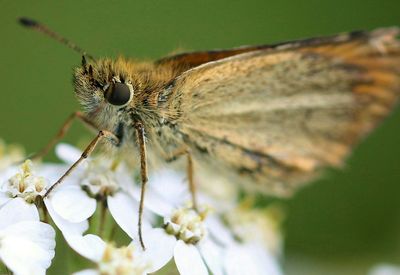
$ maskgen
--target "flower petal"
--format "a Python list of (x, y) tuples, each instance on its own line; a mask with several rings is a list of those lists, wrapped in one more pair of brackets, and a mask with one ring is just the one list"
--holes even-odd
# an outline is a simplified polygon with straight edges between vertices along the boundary
[(59, 179), (61, 175), (63, 175), (69, 166), (68, 166), (64, 164), (42, 164), (44, 165), (40, 165), (39, 170), (38, 168), (37, 174), (45, 178), (46, 179), (48, 183), (53, 183)]
[(16, 274), (45, 274), (45, 270), (50, 266), (52, 258), (54, 257), (55, 239), (55, 231), (50, 225), (36, 221), (24, 221), (10, 226), (1, 232), (2, 238), (0, 252), (0, 257), (5, 264)]
[(225, 266), (227, 274), (235, 275), (248, 274), (261, 275), (265, 274), (274, 275), (281, 275), (282, 273), (275, 259), (266, 253), (266, 251), (259, 246), (250, 244), (251, 245), (237, 245), (230, 245), (226, 250), (225, 259)]
[(13, 198), (0, 209), (0, 229), (6, 228), (8, 226), (19, 222), (26, 221), (39, 221), (39, 214), (37, 209), (34, 204), (29, 204), (21, 198)]
[(245, 244), (247, 251), (249, 251), (249, 255), (253, 255), (252, 256), (254, 262), (254, 259), (259, 259), (261, 260), (255, 262), (259, 263), (257, 265), (259, 269), (259, 273), (261, 274), (282, 275), (283, 273), (281, 269), (277, 260), (277, 258), (270, 254), (266, 247), (260, 244), (256, 243)]
[(6, 170), (2, 170), (0, 174), (0, 184), (2, 184), (17, 173), (19, 172), (20, 167), (16, 165), (8, 167)]
[(106, 244), (98, 235), (88, 234), (84, 236), (73, 234), (66, 234), (64, 236), (67, 242), (71, 247), (73, 249), (78, 253), (83, 256), (95, 262), (99, 262), (103, 256), (105, 248), (106, 248)]
[(152, 265), (148, 272), (152, 273), (160, 269), (164, 266), (170, 261), (173, 256), (176, 239), (174, 236), (166, 234), (165, 230), (158, 228), (154, 229), (151, 229), (144, 232), (144, 241), (146, 246), (146, 250), (142, 252), (140, 244), (136, 238), (132, 243), (139, 249), (141, 255)]
[(96, 200), (88, 196), (79, 186), (70, 185), (59, 189), (54, 192), (49, 199), (52, 205), (54, 210), (64, 219), (74, 223), (81, 222), (87, 219), (92, 216), (96, 209)]
[(135, 184), (134, 180), (134, 176), (130, 173), (129, 172), (128, 168), (123, 164), (125, 163), (121, 163), (117, 168), (118, 169), (114, 172), (115, 174), (116, 180), (121, 189), (128, 193), (129, 194), (134, 191)]
[(190, 193), (188, 190), (188, 184), (184, 173), (178, 173), (173, 170), (169, 169), (163, 169), (150, 175), (148, 187), (159, 194), (165, 199), (176, 206), (181, 204), (190, 199)]
[(66, 234), (70, 234), (81, 235), (88, 229), (89, 225), (87, 220), (77, 223), (73, 223), (63, 218), (59, 215), (57, 213), (53, 208), (52, 204), (47, 197), (44, 201), (44, 202), (49, 213), (51, 217), (54, 222), (64, 235)]
[(58, 158), (68, 164), (72, 164), (77, 160), (79, 159), (82, 153), (80, 150), (75, 147), (65, 143), (59, 143), (55, 148), (55, 152)]
[(79, 271), (72, 274), (73, 275), (100, 275), (100, 274), (97, 270), (91, 269), (84, 269), (86, 270)]
[(7, 203), (9, 201), (13, 199), (5, 193), (4, 192), (0, 192), (0, 207), (1, 207)]
[[(108, 196), (107, 201), (108, 206), (111, 213), (114, 219), (123, 230), (133, 239), (137, 238), (138, 226), (138, 213), (139, 205), (136, 200), (130, 196), (122, 192), (118, 192), (112, 196)], [(142, 230), (146, 231), (150, 226), (145, 218), (142, 224)], [(146, 216), (143, 217), (146, 218)]]
[[(197, 249), (194, 245), (188, 245), (179, 239), (174, 250), (174, 257), (176, 265), (178, 270), (181, 275), (208, 275), (207, 269), (202, 259), (200, 254)], [(250, 273), (242, 273), (245, 274), (252, 274)]]
[(225, 245), (231, 245), (229, 244), (235, 243), (234, 238), (232, 234), (226, 227), (220, 219), (219, 219), (214, 215), (210, 215), (205, 221), (207, 228), (214, 239), (215, 238), (219, 242)]
[[(155, 192), (150, 188), (149, 189), (146, 193), (145, 200), (145, 207), (156, 214), (160, 215), (161, 216), (166, 216), (170, 215), (174, 208), (174, 204), (168, 201), (163, 197), (159, 194)], [(139, 187), (134, 186), (132, 191), (130, 193), (138, 202), (140, 199), (140, 194), (141, 192)]]
[(212, 241), (205, 239), (206, 240), (202, 241), (197, 245), (205, 262), (210, 270), (211, 270), (212, 274), (217, 275), (222, 275), (224, 274), (223, 269), (223, 254), (222, 248), (213, 243)]

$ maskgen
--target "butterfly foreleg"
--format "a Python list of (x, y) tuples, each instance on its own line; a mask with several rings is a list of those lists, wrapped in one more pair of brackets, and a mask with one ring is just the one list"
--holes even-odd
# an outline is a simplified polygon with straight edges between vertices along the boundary
[(60, 184), (61, 184), (64, 179), (85, 159), (90, 155), (98, 144), (100, 140), (104, 139), (108, 140), (114, 144), (114, 145), (118, 145), (119, 144), (119, 140), (112, 132), (105, 130), (100, 130), (97, 135), (90, 143), (83, 152), (79, 159), (74, 163), (71, 166), (52, 186), (48, 189), (44, 196), (45, 199), (52, 191), (56, 187)]
[(32, 155), (28, 157), (29, 159), (36, 160), (40, 159), (46, 155), (54, 145), (62, 139), (71, 127), (72, 123), (75, 119), (78, 119), (86, 125), (98, 131), (99, 131), (98, 127), (81, 112), (79, 111), (75, 111), (77, 112), (72, 113), (65, 121), (61, 127), (56, 135), (40, 150)]

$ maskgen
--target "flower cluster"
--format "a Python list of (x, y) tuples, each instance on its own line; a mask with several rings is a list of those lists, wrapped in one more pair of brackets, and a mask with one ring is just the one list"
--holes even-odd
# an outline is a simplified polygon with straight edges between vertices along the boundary
[[(29, 160), (18, 166), (11, 166), (0, 173), (0, 258), (6, 267), (16, 274), (44, 274), (50, 265), (55, 253), (55, 225), (70, 247), (79, 254), (93, 263), (93, 268), (75, 272), (80, 275), (97, 274), (149, 274), (160, 270), (173, 260), (179, 273), (184, 275), (191, 274), (260, 274), (280, 275), (281, 271), (278, 261), (281, 245), (277, 215), (270, 214), (277, 211), (255, 209), (246, 202), (239, 202), (237, 192), (230, 192), (227, 200), (222, 199), (224, 195), (220, 187), (218, 192), (209, 192), (209, 187), (198, 191), (199, 205), (195, 211), (192, 207), (185, 176), (170, 170), (160, 169), (150, 175), (145, 200), (145, 207), (142, 228), (146, 249), (143, 249), (138, 241), (138, 212), (140, 193), (140, 184), (135, 181), (135, 171), (122, 162), (118, 162), (99, 156), (93, 156), (77, 168), (47, 197), (43, 199), (44, 193), (80, 155), (80, 151), (69, 145), (59, 144), (56, 148), (56, 153), (65, 164), (33, 164)], [(113, 237), (118, 230), (130, 238), (121, 243)], [(6, 159), (4, 153), (0, 157)]]

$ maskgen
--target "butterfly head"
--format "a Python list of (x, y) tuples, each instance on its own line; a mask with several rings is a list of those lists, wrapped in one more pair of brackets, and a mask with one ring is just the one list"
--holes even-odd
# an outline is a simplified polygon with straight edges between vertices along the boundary
[(88, 113), (98, 112), (101, 109), (117, 110), (125, 108), (131, 104), (135, 93), (135, 90), (131, 82), (127, 76), (127, 72), (120, 68), (116, 68), (114, 63), (110, 60), (99, 60), (87, 62), (83, 55), (82, 61), (82, 65), (76, 68), (74, 74), (74, 83), (76, 95), (79, 101), (86, 111)]

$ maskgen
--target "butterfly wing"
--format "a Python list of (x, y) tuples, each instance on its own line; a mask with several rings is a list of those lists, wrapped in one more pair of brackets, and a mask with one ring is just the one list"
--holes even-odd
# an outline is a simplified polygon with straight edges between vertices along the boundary
[[(207, 51), (201, 51), (187, 52), (165, 57), (155, 62), (156, 65), (172, 67), (177, 71), (182, 73), (187, 70), (206, 63), (219, 60), (236, 55), (260, 50), (267, 51), (272, 51), (281, 48), (288, 47), (292, 48), (326, 44), (334, 41), (344, 39), (337, 35), (336, 37), (321, 37), (288, 42), (284, 42), (275, 44), (270, 44), (254, 46), (245, 46), (229, 49), (218, 49)], [(355, 31), (345, 35), (354, 39), (354, 38), (365, 35), (360, 31)]]
[(185, 143), (191, 150), (198, 164), (243, 183), (265, 193), (286, 196), (299, 186), (315, 177), (322, 168), (328, 166), (340, 166), (354, 145), (376, 126), (379, 121), (390, 112), (400, 93), (400, 44), (397, 39), (398, 29), (392, 28), (348, 35), (341, 35), (310, 43), (297, 42), (244, 53), (204, 64), (184, 72), (164, 91), (164, 104), (178, 116), (171, 117)]

